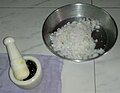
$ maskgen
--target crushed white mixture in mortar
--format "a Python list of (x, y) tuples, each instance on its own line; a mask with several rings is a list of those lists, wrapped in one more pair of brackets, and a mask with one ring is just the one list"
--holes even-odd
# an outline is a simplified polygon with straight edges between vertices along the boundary
[(93, 30), (95, 27), (99, 27), (100, 24), (99, 21), (95, 20), (91, 20), (91, 21), (88, 19), (81, 18), (80, 22), (74, 21), (71, 23), (69, 22), (62, 27), (57, 29), (58, 30), (51, 34), (50, 33), (50, 38), (52, 43), (51, 46), (53, 47), (54, 51), (56, 51), (59, 55), (64, 56), (71, 59), (86, 59), (96, 57), (100, 54), (103, 54), (104, 52), (105, 51), (101, 48), (99, 49), (95, 49), (96, 43), (94, 43), (98, 40), (93, 40), (93, 37), (92, 39), (91, 34)]

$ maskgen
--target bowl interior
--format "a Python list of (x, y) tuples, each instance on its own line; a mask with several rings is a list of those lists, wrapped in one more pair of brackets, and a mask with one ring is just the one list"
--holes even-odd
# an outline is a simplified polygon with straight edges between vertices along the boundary
[[(56, 32), (56, 29), (61, 27), (68, 22), (72, 22), (76, 20), (77, 21), (81, 18), (88, 18), (92, 19), (97, 20), (101, 23), (101, 27), (102, 27), (101, 33), (103, 36), (102, 40), (103, 38), (104, 40), (105, 45), (104, 49), (106, 53), (108, 51), (112, 48), (116, 41), (118, 32), (117, 31), (117, 27), (114, 20), (113, 19), (110, 15), (109, 13), (108, 13), (104, 10), (98, 7), (91, 5), (87, 4), (83, 4), (77, 3), (79, 4), (72, 4), (61, 7), (52, 12), (47, 18), (44, 23), (42, 31), (43, 39), (46, 45), (50, 50), (50, 51), (59, 56), (61, 57), (63, 56), (61, 56), (54, 51), (51, 46), (51, 42), (49, 36), (49, 34), (54, 32), (55, 30)], [(99, 38), (99, 37), (100, 36), (96, 37)], [(99, 44), (102, 45), (102, 44), (103, 43)]]

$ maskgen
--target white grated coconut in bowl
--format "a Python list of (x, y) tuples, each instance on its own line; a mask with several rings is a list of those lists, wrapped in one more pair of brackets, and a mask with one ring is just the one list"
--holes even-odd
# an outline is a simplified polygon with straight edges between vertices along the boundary
[(100, 54), (103, 54), (105, 52), (102, 48), (98, 49), (95, 49), (96, 44), (97, 40), (94, 40), (91, 36), (91, 34), (94, 28), (96, 27), (98, 28), (100, 24), (99, 21), (95, 20), (92, 20), (81, 18), (82, 19), (78, 21), (80, 22), (74, 21), (71, 23), (69, 22), (62, 27), (57, 29), (58, 30), (51, 34), (50, 33), (50, 38), (52, 43), (51, 45), (55, 52), (56, 51), (59, 55), (72, 59), (85, 59), (83, 60), (96, 57)]

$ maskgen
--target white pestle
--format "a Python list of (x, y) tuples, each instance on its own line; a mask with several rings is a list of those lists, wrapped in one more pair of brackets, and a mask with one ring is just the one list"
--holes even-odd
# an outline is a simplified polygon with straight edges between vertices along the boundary
[(15, 44), (15, 40), (11, 37), (8, 37), (4, 39), (4, 44), (5, 44), (9, 55), (11, 68), (16, 79), (21, 80), (22, 80), (28, 77), (29, 75), (29, 70), (27, 66), (25, 61), (17, 48)]

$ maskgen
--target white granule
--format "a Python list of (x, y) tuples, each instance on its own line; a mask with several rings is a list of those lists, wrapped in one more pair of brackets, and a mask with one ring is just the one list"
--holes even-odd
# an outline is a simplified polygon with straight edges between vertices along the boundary
[(91, 20), (91, 21), (87, 19), (88, 20), (81, 19), (79, 22), (75, 21), (74, 21), (71, 23), (69, 22), (62, 27), (57, 29), (58, 30), (51, 34), (50, 33), (50, 38), (52, 43), (51, 46), (53, 47), (54, 51), (56, 51), (59, 55), (64, 56), (71, 59), (86, 59), (96, 57), (100, 54), (103, 54), (104, 52), (105, 51), (101, 48), (99, 49), (95, 49), (96, 44), (92, 37), (91, 38), (91, 34), (95, 27), (99, 27), (100, 23), (96, 20)]

